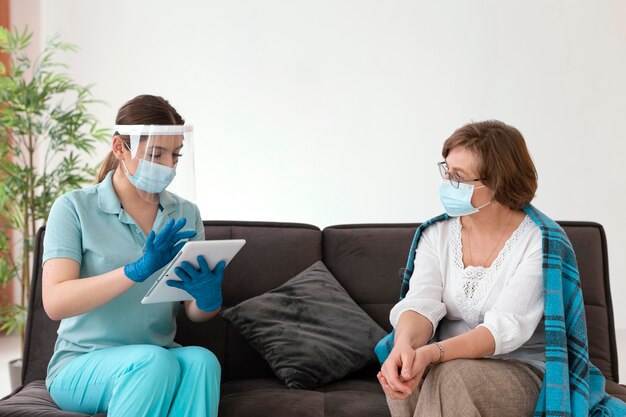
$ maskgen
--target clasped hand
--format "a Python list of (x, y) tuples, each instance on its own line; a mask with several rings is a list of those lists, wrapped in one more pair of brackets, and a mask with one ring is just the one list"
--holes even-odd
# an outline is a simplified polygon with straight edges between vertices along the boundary
[(181, 249), (185, 242), (179, 242), (180, 240), (192, 238), (196, 235), (196, 231), (179, 231), (186, 225), (186, 218), (182, 218), (175, 222), (174, 219), (170, 219), (157, 235), (153, 229), (149, 234), (146, 241), (144, 255), (136, 261), (124, 267), (124, 272), (127, 277), (136, 282), (142, 282), (171, 261)]
[(408, 345), (404, 346), (395, 346), (387, 359), (383, 364), (380, 371), (377, 376), (383, 390), (391, 399), (404, 400), (413, 393), (418, 386), (427, 367), (431, 362), (430, 355), (424, 346), (415, 350)]
[(222, 306), (222, 294), (221, 285), (223, 280), (224, 270), (226, 263), (221, 260), (212, 271), (207, 262), (203, 256), (198, 256), (197, 259), (199, 267), (197, 269), (187, 261), (183, 261), (180, 267), (175, 267), (175, 273), (182, 281), (169, 280), (165, 283), (169, 286), (181, 289), (187, 291), (196, 301), (198, 308), (206, 312), (211, 312), (216, 310)]

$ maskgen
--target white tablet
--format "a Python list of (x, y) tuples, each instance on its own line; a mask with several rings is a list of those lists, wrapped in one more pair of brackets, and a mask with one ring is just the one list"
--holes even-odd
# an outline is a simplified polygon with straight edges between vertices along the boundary
[(189, 293), (181, 289), (171, 287), (166, 284), (166, 280), (175, 280), (180, 281), (180, 278), (174, 273), (176, 267), (180, 266), (181, 262), (186, 261), (198, 268), (197, 256), (203, 255), (212, 270), (218, 263), (223, 260), (228, 264), (243, 246), (247, 242), (242, 239), (233, 239), (231, 240), (213, 240), (191, 241), (186, 242), (180, 251), (176, 256), (166, 267), (162, 273), (141, 301), (142, 304), (190, 300), (194, 298)]

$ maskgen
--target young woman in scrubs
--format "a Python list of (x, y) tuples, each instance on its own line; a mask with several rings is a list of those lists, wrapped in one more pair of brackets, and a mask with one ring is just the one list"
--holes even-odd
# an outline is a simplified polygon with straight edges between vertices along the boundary
[[(62, 410), (92, 414), (105, 412), (111, 417), (217, 416), (221, 368), (215, 355), (203, 347), (182, 347), (175, 343), (176, 316), (181, 303), (140, 304), (142, 299), (161, 271), (173, 258), (187, 240), (204, 240), (204, 230), (199, 211), (195, 204), (165, 190), (174, 177), (191, 130), (173, 107), (161, 97), (142, 95), (127, 102), (119, 109), (110, 152), (103, 164), (96, 186), (66, 193), (54, 203), (48, 219), (44, 241), (43, 270), (43, 301), (46, 312), (53, 320), (61, 320), (54, 352), (48, 367), (46, 384), (52, 397)], [(215, 317), (221, 306), (221, 283), (223, 276), (223, 262), (210, 271), (203, 257), (198, 257), (199, 269), (187, 263), (175, 271), (182, 281), (176, 285), (190, 293), (195, 299), (183, 302), (186, 314), (193, 321), (199, 322)]]

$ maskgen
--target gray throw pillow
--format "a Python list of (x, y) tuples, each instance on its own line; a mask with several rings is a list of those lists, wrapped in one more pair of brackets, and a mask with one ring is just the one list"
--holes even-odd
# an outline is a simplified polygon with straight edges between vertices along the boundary
[(223, 318), (232, 324), (242, 335), (266, 360), (275, 374), (290, 388), (313, 389), (342, 378), (376, 360), (373, 347), (387, 333), (359, 307), (320, 260), (276, 289), (243, 302), (222, 312)]

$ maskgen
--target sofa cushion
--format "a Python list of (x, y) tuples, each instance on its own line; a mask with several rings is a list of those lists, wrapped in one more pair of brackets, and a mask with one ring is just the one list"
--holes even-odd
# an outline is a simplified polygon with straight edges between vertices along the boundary
[(297, 416), (302, 417), (345, 417), (352, 416), (389, 417), (390, 415), (384, 394), (378, 382), (374, 379), (347, 378), (339, 382), (330, 384), (316, 390), (291, 390), (275, 379), (251, 379), (225, 382), (222, 386), (219, 415), (230, 416), (264, 417), (266, 416), (283, 417)]
[(18, 392), (14, 393), (8, 398), (4, 399), (0, 404), (0, 417), (6, 416), (15, 417), (31, 417), (35, 416), (40, 417), (105, 417), (107, 414), (98, 414), (94, 415), (71, 412), (61, 411), (50, 396), (46, 388), (43, 380), (37, 380), (29, 383), (21, 388)]
[(318, 261), (308, 268), (276, 289), (245, 301), (223, 312), (222, 317), (231, 323), (266, 360), (276, 375), (290, 388), (312, 389), (336, 380), (375, 361), (373, 346), (387, 333), (369, 317), (353, 300), (322, 263)]

